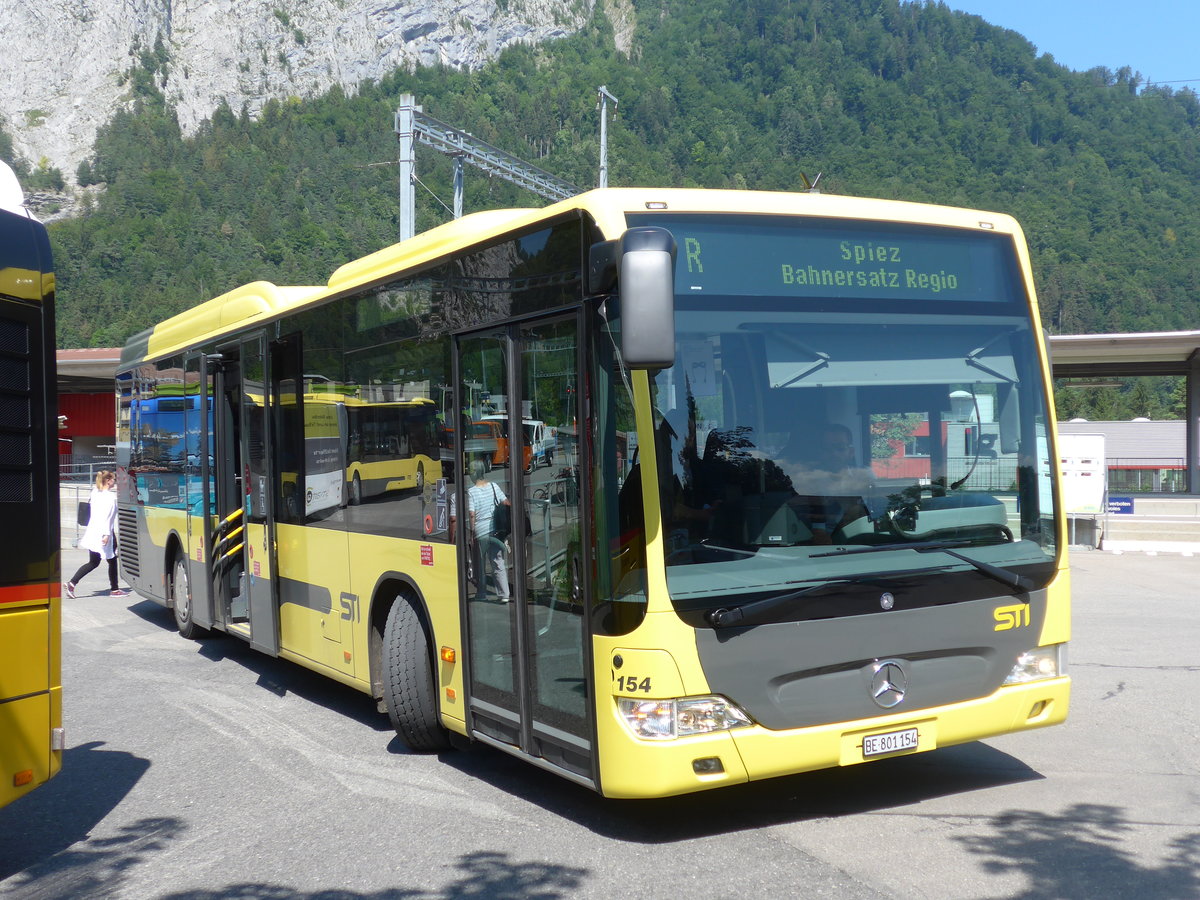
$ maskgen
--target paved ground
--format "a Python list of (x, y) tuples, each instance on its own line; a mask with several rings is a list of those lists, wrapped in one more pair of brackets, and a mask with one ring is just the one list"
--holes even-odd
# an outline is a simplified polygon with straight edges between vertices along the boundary
[[(0, 812), (0, 896), (24, 899), (73, 897), (306, 900), (498, 897), (693, 897), (980, 898), (1100, 900), (1194, 900), (1200, 896), (1200, 707), (1195, 688), (1200, 667), (1200, 557), (1073, 553), (1075, 631), (1070, 655), (1075, 694), (1066, 726), (913, 756), (662, 801), (611, 802), (488, 748), (430, 756), (407, 754), (368, 698), (293, 665), (264, 657), (233, 638), (182, 641), (167, 610), (145, 601), (86, 595), (64, 603), (64, 700), (69, 742), (63, 773), (48, 785)], [(84, 554), (67, 549), (63, 569), (70, 572)], [(107, 587), (97, 572), (84, 586)]]

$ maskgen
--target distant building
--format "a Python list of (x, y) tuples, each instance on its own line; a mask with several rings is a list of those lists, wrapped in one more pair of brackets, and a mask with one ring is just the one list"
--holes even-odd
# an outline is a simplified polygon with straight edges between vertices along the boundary
[(66, 473), (75, 470), (82, 471), (95, 462), (111, 462), (114, 452), (115, 434), (114, 379), (121, 352), (120, 347), (59, 350), (56, 355), (57, 366), (60, 462)]
[(1077, 419), (1059, 423), (1059, 432), (1065, 434), (1102, 434), (1105, 438), (1105, 451), (1109, 492), (1120, 493), (1186, 493), (1186, 422), (1182, 420), (1157, 421), (1144, 419), (1128, 421), (1090, 421)]

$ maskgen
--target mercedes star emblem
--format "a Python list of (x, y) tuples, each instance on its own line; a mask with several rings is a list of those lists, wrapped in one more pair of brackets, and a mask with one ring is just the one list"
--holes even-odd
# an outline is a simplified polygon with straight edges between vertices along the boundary
[(871, 683), (871, 696), (875, 703), (883, 708), (892, 708), (898, 705), (904, 698), (907, 686), (907, 674), (899, 661), (892, 659), (874, 663), (874, 671)]

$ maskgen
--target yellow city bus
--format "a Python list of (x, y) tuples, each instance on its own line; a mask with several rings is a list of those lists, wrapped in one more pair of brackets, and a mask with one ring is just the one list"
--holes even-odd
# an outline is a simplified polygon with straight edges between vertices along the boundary
[(350, 503), (357, 504), (393, 491), (409, 489), (422, 490), (427, 478), (435, 481), (441, 477), (436, 404), (427, 395), (411, 399), (373, 400), (351, 397), (344, 400), (349, 440), (345, 470), (348, 481)]
[(58, 480), (54, 297), (55, 285), (50, 247), (45, 227), (23, 208), (23, 194), (10, 168), (0, 161), (0, 373), (0, 505), (4, 513), (0, 526), (0, 677), (0, 807), (27, 793), (60, 771), (63, 746), (60, 647), (60, 577)]
[[(373, 696), (413, 750), (485, 743), (614, 798), (660, 797), (827, 767), (865, 763), (1063, 722), (1068, 704), (1069, 587), (1047, 367), (1024, 236), (1006, 214), (826, 195), (656, 189), (597, 189), (542, 209), (478, 212), (341, 267), (321, 286), (246, 285), (132, 337), (116, 378), (121, 413), (173, 383), (195, 392), (196, 474), (177, 453), (178, 477), (198, 502), (155, 506), (138, 484), (149, 477), (126, 428), (118, 434), (121, 562), (138, 592), (172, 608), (185, 637), (222, 630)], [(385, 394), (435, 403), (449, 448), (437, 476), (367, 501), (308, 509), (286, 498), (307, 486), (305, 441), (326, 435), (330, 421), (307, 414), (316, 381), (348, 397)], [(469, 447), (471, 423), (504, 414), (512, 436), (533, 420), (555, 435), (555, 467), (525, 469), (522, 447), (511, 441), (507, 466), (491, 466)]]

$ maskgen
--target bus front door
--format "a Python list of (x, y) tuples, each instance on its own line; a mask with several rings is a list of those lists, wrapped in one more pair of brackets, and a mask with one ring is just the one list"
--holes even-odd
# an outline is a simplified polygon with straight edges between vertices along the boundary
[(221, 383), (216, 414), (217, 527), (211, 540), (215, 617), (226, 629), (247, 639), (254, 648), (275, 656), (279, 651), (279, 617), (275, 591), (275, 564), (270, 459), (267, 450), (267, 376), (262, 334), (222, 349)]
[[(594, 785), (589, 652), (585, 612), (586, 571), (581, 548), (588, 546), (587, 523), (581, 512), (582, 445), (575, 440), (580, 372), (578, 317), (573, 315), (522, 323), (458, 338), (456, 344), (460, 421), (467, 423), (498, 415), (507, 416), (508, 464), (497, 468), (459, 442), (465, 477), (460, 480), (459, 515), (460, 590), (466, 612), (469, 673), (469, 727), (475, 737), (543, 761), (574, 780)], [(540, 419), (557, 442), (555, 457), (563, 467), (525, 470), (527, 448), (522, 419)]]

